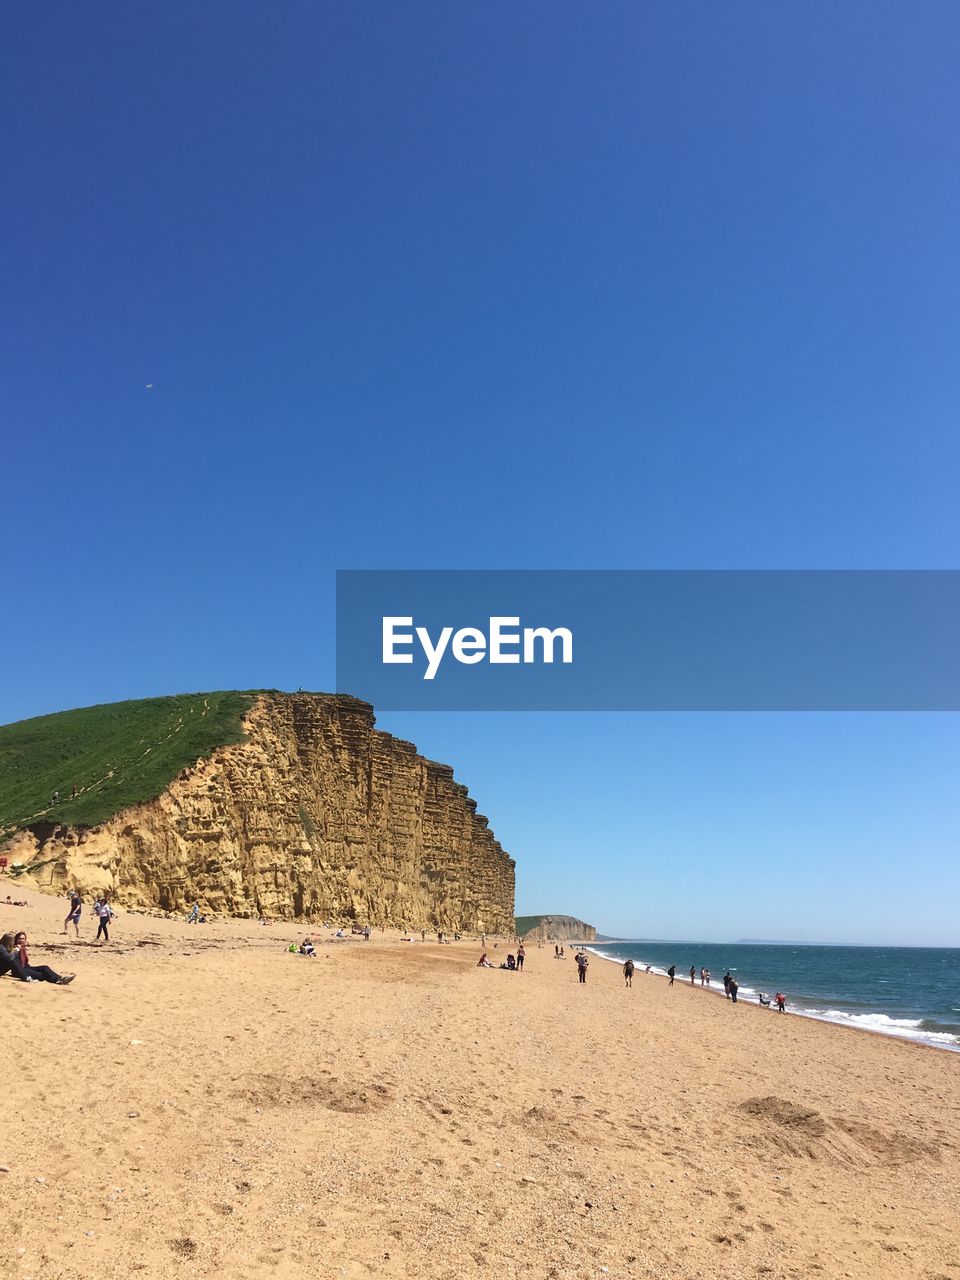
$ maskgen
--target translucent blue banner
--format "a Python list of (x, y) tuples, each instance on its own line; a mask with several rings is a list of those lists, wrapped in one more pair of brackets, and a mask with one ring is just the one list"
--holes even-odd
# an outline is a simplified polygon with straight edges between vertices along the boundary
[(960, 710), (960, 571), (523, 571), (342, 571), (337, 574), (337, 689), (371, 701), (380, 710)]

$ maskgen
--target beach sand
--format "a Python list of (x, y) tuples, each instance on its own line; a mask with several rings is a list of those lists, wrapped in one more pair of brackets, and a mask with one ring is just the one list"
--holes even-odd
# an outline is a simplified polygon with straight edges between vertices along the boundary
[(0, 909), (0, 928), (28, 930), (33, 961), (79, 974), (70, 988), (0, 980), (6, 1063), (0, 1135), (0, 1275), (37, 1280), (87, 1280), (91, 1277), (564, 1277), (900, 1277), (960, 1280), (960, 1056), (717, 998), (640, 972), (626, 991), (618, 967), (592, 957), (587, 985), (578, 985), (573, 961), (531, 945), (523, 975), (476, 969), (479, 945), (402, 944), (393, 936), (320, 945), (317, 959), (297, 958), (283, 949), (302, 929), (232, 921), (196, 926), (123, 912), (106, 947), (93, 946), (95, 923), (87, 903), (79, 942), (59, 936), (66, 905), (0, 880), (0, 896), (28, 897), (32, 907)]

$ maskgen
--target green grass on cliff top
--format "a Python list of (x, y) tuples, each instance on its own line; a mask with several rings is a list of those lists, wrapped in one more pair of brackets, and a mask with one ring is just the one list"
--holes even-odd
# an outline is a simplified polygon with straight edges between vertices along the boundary
[[(13, 830), (49, 820), (87, 826), (99, 824), (123, 809), (158, 797), (180, 771), (211, 753), (216, 747), (243, 740), (242, 718), (257, 696), (255, 692), (230, 691), (181, 695), (124, 702), (70, 710), (0, 727), (0, 838)], [(59, 803), (52, 804), (52, 792), (59, 791)], [(79, 795), (70, 798), (75, 784)]]
[(540, 922), (544, 917), (541, 915), (515, 916), (515, 931), (518, 936), (523, 937), (532, 930), (538, 926)]

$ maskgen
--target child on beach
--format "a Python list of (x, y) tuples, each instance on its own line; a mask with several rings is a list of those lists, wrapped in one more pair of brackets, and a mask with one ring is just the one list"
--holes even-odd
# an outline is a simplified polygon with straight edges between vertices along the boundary
[(782, 1013), (785, 1012), (786, 998), (784, 994), (777, 992), (774, 997), (777, 1006), (778, 1012)]
[(737, 1004), (737, 996), (739, 988), (736, 980), (731, 977), (728, 990), (728, 993), (733, 1003)]
[(75, 928), (76, 936), (79, 937), (79, 925), (82, 907), (82, 902), (79, 895), (76, 890), (71, 890), (68, 895), (70, 907), (67, 917), (64, 922), (64, 927), (62, 932), (65, 936), (68, 932), (68, 925), (72, 922)]
[(108, 926), (115, 914), (109, 904), (105, 895), (94, 903), (94, 912), (99, 922), (95, 941), (100, 941), (101, 935), (104, 941), (109, 942)]

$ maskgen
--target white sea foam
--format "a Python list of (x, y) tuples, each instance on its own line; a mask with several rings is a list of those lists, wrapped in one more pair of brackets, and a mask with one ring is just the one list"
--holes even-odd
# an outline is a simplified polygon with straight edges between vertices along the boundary
[(952, 1033), (935, 1031), (925, 1028), (921, 1019), (899, 1019), (880, 1013), (853, 1014), (846, 1011), (831, 1009), (806, 1008), (798, 1011), (805, 1016), (820, 1020), (948, 1049), (960, 1052), (960, 1037)]

